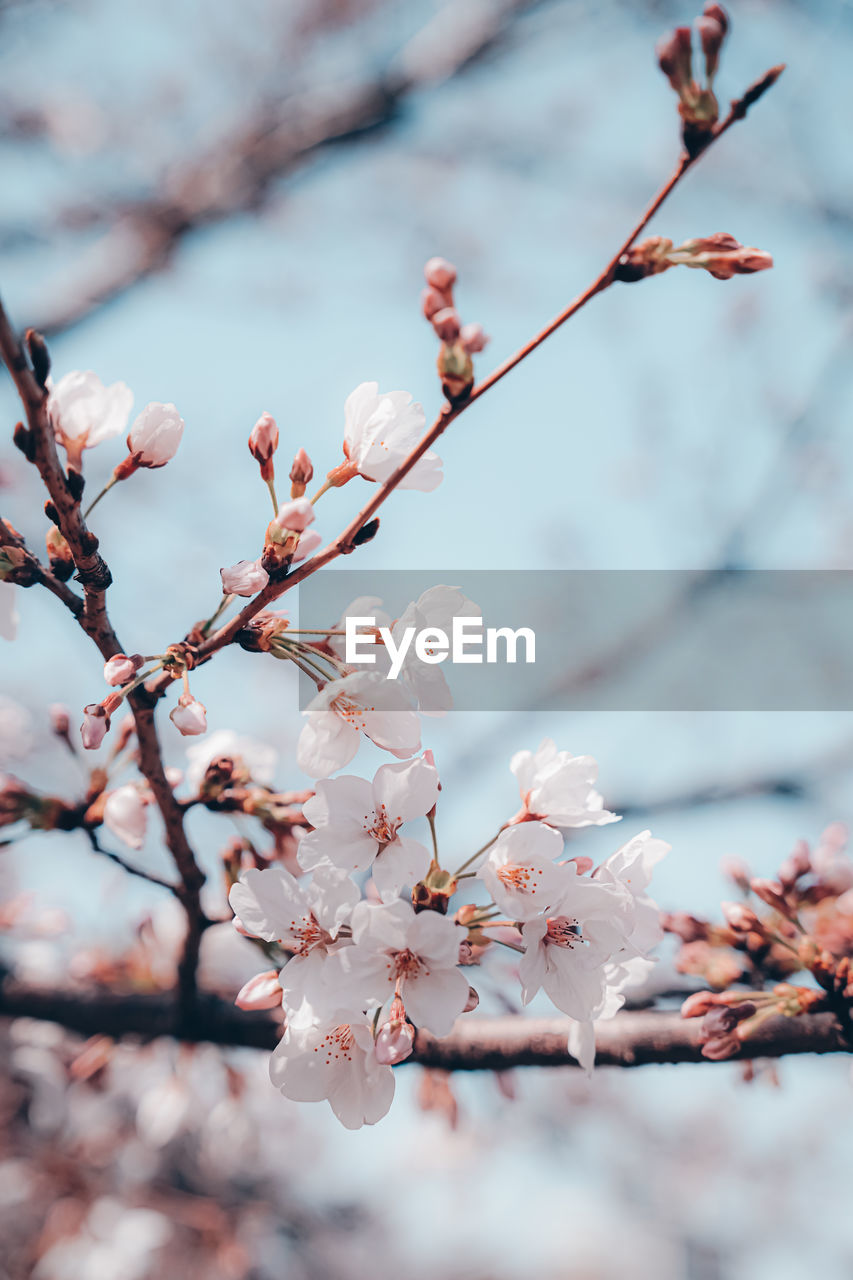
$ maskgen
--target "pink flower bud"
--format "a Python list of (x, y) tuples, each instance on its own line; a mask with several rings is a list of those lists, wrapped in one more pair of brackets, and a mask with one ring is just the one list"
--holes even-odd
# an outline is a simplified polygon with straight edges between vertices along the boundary
[(251, 978), (241, 989), (234, 1000), (237, 1007), (246, 1011), (261, 1010), (280, 1007), (283, 994), (278, 974), (275, 968), (258, 974)]
[(176, 454), (184, 429), (184, 422), (173, 403), (152, 402), (145, 407), (133, 423), (127, 438), (127, 445), (136, 465), (154, 469), (164, 465)]
[(454, 265), (442, 257), (433, 257), (425, 264), (424, 275), (428, 285), (442, 293), (446, 293), (451, 290), (457, 279), (457, 271)]
[(253, 596), (267, 586), (270, 577), (257, 560), (251, 561), (241, 560), (229, 568), (220, 568), (223, 593), (247, 597)]
[(118, 653), (106, 662), (104, 668), (104, 678), (109, 685), (120, 686), (130, 681), (143, 664), (143, 657), (138, 654), (130, 656)]
[(681, 1017), (687, 1019), (697, 1017), (703, 1017), (717, 1006), (718, 1001), (714, 993), (703, 991), (690, 994), (681, 1005)]
[(753, 910), (741, 903), (729, 902), (722, 902), (721, 907), (723, 916), (730, 928), (737, 932), (761, 931), (762, 927), (760, 921)]
[(190, 694), (184, 693), (179, 697), (178, 705), (170, 714), (170, 718), (183, 736), (192, 736), (201, 734), (207, 731), (206, 708)]
[(248, 441), (248, 447), (254, 458), (261, 464), (268, 462), (278, 447), (279, 441), (279, 431), (274, 418), (269, 412), (263, 412), (251, 431)]
[(469, 993), (468, 1000), (462, 1012), (465, 1013), (473, 1011), (478, 1007), (480, 1000), (479, 994), (474, 988), (469, 986)]
[(296, 499), (303, 496), (307, 485), (313, 477), (314, 472), (311, 460), (304, 448), (300, 448), (295, 456), (289, 476), (291, 483), (291, 498)]
[(455, 308), (447, 307), (432, 316), (432, 324), (437, 336), (445, 343), (454, 343), (460, 336), (460, 318)]
[(471, 323), (463, 326), (461, 330), (460, 336), (463, 347), (470, 355), (483, 351), (490, 339), (485, 333), (482, 325), (478, 323)]
[(660, 68), (667, 77), (673, 89), (680, 94), (689, 87), (692, 80), (692, 40), (690, 27), (678, 27), (658, 42), (656, 51)]
[(593, 859), (587, 856), (577, 856), (567, 861), (574, 862), (576, 869), (576, 874), (581, 875), (585, 874), (592, 870), (593, 864)]
[(145, 838), (147, 818), (145, 801), (137, 788), (131, 784), (126, 784), (107, 794), (104, 806), (103, 818), (106, 826), (132, 849), (141, 849)]
[(451, 305), (450, 298), (437, 289), (426, 287), (421, 294), (421, 307), (424, 317), (431, 321), (435, 314)]
[(282, 531), (302, 532), (315, 520), (315, 512), (312, 504), (308, 499), (301, 497), (292, 500), (281, 505), (278, 513), (273, 522)]
[(784, 889), (792, 888), (799, 878), (809, 873), (811, 869), (811, 858), (808, 844), (804, 841), (800, 840), (790, 855), (782, 863), (778, 872), (778, 879)]
[(778, 883), (768, 879), (760, 878), (751, 878), (750, 887), (753, 893), (768, 905), (786, 914), (788, 909), (781, 887)]
[(380, 1029), (375, 1042), (375, 1053), (378, 1062), (384, 1065), (393, 1066), (409, 1057), (412, 1053), (414, 1038), (414, 1029), (406, 1019), (405, 1010), (399, 997), (395, 997), (392, 1003), (388, 1019)]
[(81, 738), (85, 749), (98, 749), (110, 727), (110, 719), (103, 705), (99, 703), (86, 705), (83, 710), (84, 720), (81, 726)]

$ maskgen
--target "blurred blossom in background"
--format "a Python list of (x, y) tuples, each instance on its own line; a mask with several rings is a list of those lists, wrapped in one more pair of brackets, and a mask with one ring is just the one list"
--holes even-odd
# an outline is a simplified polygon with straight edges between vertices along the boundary
[[(479, 369), (502, 361), (596, 275), (678, 155), (672, 96), (653, 59), (656, 37), (693, 17), (695, 5), (534, 0), (312, 0), (209, 5), (196, 0), (8, 0), (0, 5), (0, 286), (15, 322), (47, 329), (56, 376), (77, 368), (129, 384), (137, 403), (174, 402), (187, 424), (179, 458), (163, 471), (143, 472), (99, 508), (98, 531), (116, 575), (110, 609), (139, 653), (154, 653), (219, 602), (219, 568), (252, 554), (269, 505), (244, 441), (262, 410), (276, 415), (285, 451), (304, 446), (322, 471), (339, 460), (344, 397), (363, 380), (408, 389), (429, 411), (439, 404), (434, 339), (418, 310), (423, 261), (441, 253), (459, 265), (458, 303), (493, 336)], [(572, 1070), (445, 1078), (410, 1066), (397, 1074), (401, 1102), (380, 1128), (343, 1132), (325, 1108), (292, 1105), (269, 1086), (265, 1053), (79, 1040), (50, 1025), (19, 1020), (2, 1028), (0, 1183), (1, 1276), (62, 1280), (145, 1280), (146, 1276), (331, 1278), (467, 1276), (471, 1280), (613, 1280), (629, 1272), (673, 1280), (845, 1279), (853, 1268), (853, 1228), (843, 1195), (853, 1164), (840, 1115), (851, 1106), (848, 1060), (787, 1061), (746, 1083), (737, 1064), (601, 1070), (590, 1083)], [(723, 230), (774, 253), (775, 271), (724, 284), (687, 271), (608, 291), (446, 434), (441, 494), (398, 493), (383, 511), (381, 535), (359, 551), (358, 569), (429, 569), (450, 583), (453, 569), (853, 568), (853, 455), (846, 438), (850, 385), (852, 171), (838, 125), (853, 47), (853, 8), (839, 0), (743, 0), (730, 6), (735, 32), (716, 86), (724, 102), (776, 61), (789, 66), (775, 91), (693, 171), (649, 230), (679, 241)], [(457, 714), (427, 727), (443, 776), (442, 839), (468, 850), (518, 801), (508, 757), (545, 736), (598, 758), (607, 808), (636, 815), (674, 846), (655, 883), (662, 907), (709, 910), (726, 892), (718, 860), (736, 853), (767, 875), (795, 840), (852, 817), (853, 718), (847, 713), (610, 714)], [(7, 952), (28, 978), (112, 971), (119, 959), (153, 988), (170, 985), (181, 924), (173, 904), (91, 854), (84, 838), (34, 834), (3, 856)], [(43, 789), (77, 786), (73, 762), (48, 732), (48, 705), (84, 706), (103, 682), (97, 654), (44, 593), (24, 594), (18, 643), (1, 650), (0, 763)], [(193, 676), (211, 731), (196, 747), (167, 735), (168, 764), (197, 771), (214, 732), (227, 726), (252, 741), (282, 787), (306, 786), (294, 763), (297, 693), (287, 667), (228, 651)], [(257, 968), (252, 948), (225, 926), (204, 935), (202, 985), (232, 995)], [(0, 468), (4, 512), (35, 545), (42, 534), (34, 476), (10, 446)], [(188, 830), (210, 870), (222, 835), (210, 814), (192, 812)], [(333, 535), (353, 511), (348, 490), (324, 498), (323, 533)], [(86, 460), (93, 495), (122, 453), (105, 446)], [(167, 856), (151, 835), (139, 858), (155, 875), (168, 872)], [(589, 832), (583, 853), (610, 853), (613, 833)], [(210, 913), (224, 913), (224, 891), (213, 878), (206, 888)], [(7, 427), (19, 412), (5, 381), (0, 396)]]

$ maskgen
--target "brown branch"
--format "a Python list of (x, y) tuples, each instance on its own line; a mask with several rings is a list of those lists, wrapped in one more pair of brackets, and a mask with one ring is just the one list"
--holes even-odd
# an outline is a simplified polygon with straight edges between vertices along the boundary
[[(105, 660), (124, 651), (107, 614), (105, 595), (112, 578), (108, 567), (98, 551), (98, 539), (88, 530), (80, 506), (80, 489), (73, 489), (60, 463), (54, 432), (48, 416), (46, 391), (36, 378), (0, 302), (0, 357), (8, 368), (25, 411), (27, 423), (26, 451), (38, 470), (49, 495), (53, 518), (69, 545), (84, 593), (82, 609), (71, 608), (78, 622), (97, 647)], [(194, 997), (198, 952), (204, 921), (199, 895), (204, 879), (184, 830), (183, 813), (165, 773), (151, 698), (142, 688), (127, 697), (135, 722), (139, 753), (139, 767), (149, 785), (163, 820), (167, 844), (182, 880), (179, 895), (187, 914), (188, 924), (179, 987), (182, 1004), (188, 1005)]]
[(167, 890), (180, 897), (181, 886), (165, 880), (125, 860), (125, 858), (101, 845), (94, 831), (86, 829), (86, 834), (93, 852), (104, 857), (130, 875), (144, 880), (156, 886)]
[(23, 538), (19, 536), (7, 522), (0, 518), (0, 547), (14, 547), (23, 552), (25, 557), (24, 565), (28, 579), (27, 585), (40, 584), (53, 594), (78, 618), (84, 607), (83, 601), (63, 582), (43, 566), (37, 556), (28, 549)]
[[(255, 615), (270, 605), (294, 586), (339, 557), (354, 550), (355, 538), (426, 452), (430, 450), (450, 424), (516, 367), (597, 295), (614, 283), (621, 260), (690, 168), (737, 121), (744, 118), (747, 109), (775, 83), (784, 68), (780, 65), (769, 70), (738, 99), (733, 101), (728, 115), (715, 127), (703, 149), (695, 154), (682, 153), (674, 172), (654, 197), (626, 238), (596, 279), (546, 326), (473, 389), (467, 399), (454, 405), (445, 404), (429, 431), (337, 537), (282, 581), (272, 581), (228, 623), (221, 627), (197, 647), (197, 662), (205, 662), (217, 651), (230, 643)], [(167, 687), (168, 679), (162, 675), (150, 687), (156, 697)]]
[[(8, 979), (0, 988), (0, 1016), (33, 1018), (55, 1022), (83, 1035), (132, 1036), (146, 1041), (163, 1035), (190, 1042), (208, 1042), (226, 1046), (273, 1050), (281, 1033), (281, 1021), (270, 1014), (246, 1014), (219, 997), (202, 994), (188, 1015), (180, 1014), (169, 995), (90, 993), (35, 988)], [(577, 1066), (567, 1049), (569, 1021), (561, 1017), (533, 1018), (518, 1016), (490, 1018), (474, 1016), (460, 1018), (450, 1035), (440, 1040), (423, 1031), (417, 1032), (412, 1062), (446, 1070), (505, 1070), (525, 1066)], [(700, 1019), (683, 1020), (677, 1012), (624, 1012), (597, 1025), (597, 1065), (629, 1067), (666, 1063), (708, 1063), (701, 1055)], [(819, 1013), (767, 1021), (752, 1035), (736, 1059), (775, 1058), (792, 1055), (852, 1052), (832, 1013)]]

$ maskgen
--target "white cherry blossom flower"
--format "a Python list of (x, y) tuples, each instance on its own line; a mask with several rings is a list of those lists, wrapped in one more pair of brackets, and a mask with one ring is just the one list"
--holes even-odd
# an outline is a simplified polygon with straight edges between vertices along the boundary
[(103, 819), (106, 826), (132, 849), (141, 849), (145, 839), (147, 820), (146, 803), (137, 787), (132, 784), (125, 784), (108, 793), (104, 805)]
[(467, 937), (466, 930), (447, 917), (432, 911), (415, 912), (410, 903), (398, 898), (396, 902), (379, 905), (361, 901), (352, 914), (352, 945), (336, 953), (329, 961), (329, 980), (351, 1003), (360, 1007), (381, 1006), (393, 993), (399, 995), (409, 1017), (416, 1026), (426, 1027), (437, 1035), (446, 1035), (468, 1003), (470, 985), (458, 966), (460, 944)]
[(389, 1110), (394, 1096), (395, 1082), (392, 1068), (377, 1060), (371, 1027), (365, 1019), (344, 1012), (340, 1021), (325, 1026), (290, 1021), (285, 1034), (273, 1054), (270, 1063), (270, 1078), (285, 1096), (295, 1101), (309, 1102), (327, 1100), (333, 1112), (346, 1128), (353, 1129), (377, 1123)]
[(259, 560), (251, 561), (242, 560), (230, 567), (221, 568), (220, 573), (223, 593), (247, 597), (253, 596), (267, 586), (269, 579), (269, 575), (263, 568)]
[(332, 866), (355, 872), (372, 867), (374, 881), (382, 898), (395, 898), (404, 886), (412, 886), (426, 875), (431, 859), (429, 851), (419, 842), (398, 833), (403, 823), (426, 815), (436, 802), (438, 791), (438, 774), (434, 766), (423, 756), (408, 761), (380, 766), (372, 782), (350, 775), (318, 781), (315, 794), (303, 807), (303, 814), (314, 827), (299, 843), (298, 861), (306, 871), (321, 866)]
[(598, 776), (598, 763), (590, 756), (574, 756), (564, 751), (558, 752), (553, 740), (545, 738), (536, 752), (520, 751), (512, 757), (510, 767), (518, 781), (522, 798), (522, 809), (513, 821), (519, 822), (533, 817), (556, 827), (571, 828), (608, 824), (621, 819), (603, 808), (603, 797), (593, 788)]
[(519, 967), (523, 1001), (526, 1005), (541, 988), (557, 1008), (580, 1022), (592, 1021), (599, 1016), (605, 1005), (606, 992), (605, 963), (608, 957), (607, 949), (584, 941), (577, 919), (561, 913), (548, 918), (540, 915), (524, 923), (521, 930), (525, 948)]
[[(359, 385), (348, 397), (345, 404), (344, 451), (350, 463), (364, 478), (381, 483), (388, 479), (425, 434), (426, 421), (423, 409), (407, 392), (399, 391), (379, 394), (377, 382), (366, 382)], [(427, 452), (401, 481), (399, 487), (431, 491), (442, 481), (441, 460), (435, 453)]]
[(123, 433), (126, 429), (133, 401), (133, 394), (123, 381), (105, 387), (93, 371), (72, 371), (62, 377), (56, 385), (50, 388), (47, 405), (48, 412), (57, 442), (66, 449), (70, 466), (80, 469), (83, 449), (94, 447), (105, 440)]
[(345, 766), (357, 752), (362, 732), (378, 746), (401, 758), (412, 756), (420, 748), (420, 725), (408, 692), (398, 683), (373, 673), (358, 672), (327, 683), (303, 712), (309, 718), (301, 733), (297, 748), (297, 761), (300, 768), (311, 777), (325, 777)]
[(630, 896), (632, 903), (632, 926), (625, 943), (634, 954), (647, 955), (663, 938), (658, 904), (646, 893), (655, 866), (671, 849), (670, 845), (652, 836), (650, 831), (646, 830), (631, 839), (594, 871), (593, 880), (599, 884), (614, 887), (622, 887)]
[(303, 885), (280, 866), (262, 870), (249, 869), (230, 890), (229, 901), (242, 928), (251, 936), (278, 943), (293, 954), (279, 974), (286, 1010), (313, 1019), (328, 1012), (337, 997), (326, 984), (324, 963), (341, 927), (348, 919), (360, 896), (359, 889), (346, 874), (322, 869), (316, 871), (309, 885)]
[(19, 616), (16, 607), (16, 590), (14, 584), (0, 582), (0, 637), (8, 641), (13, 641), (16, 637), (19, 620)]
[(128, 449), (136, 465), (151, 469), (162, 467), (173, 458), (179, 446), (185, 425), (174, 404), (170, 403), (151, 402), (145, 406), (132, 425), (127, 438)]
[(560, 899), (566, 890), (569, 877), (575, 877), (574, 865), (557, 865), (554, 860), (563, 850), (563, 841), (556, 830), (539, 822), (531, 822), (503, 829), (478, 873), (496, 905), (513, 920), (527, 920), (541, 913)]

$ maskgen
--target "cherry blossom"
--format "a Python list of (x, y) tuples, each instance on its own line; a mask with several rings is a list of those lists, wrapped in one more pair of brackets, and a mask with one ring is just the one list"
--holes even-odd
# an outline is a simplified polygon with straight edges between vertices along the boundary
[(625, 943), (637, 954), (646, 956), (663, 938), (658, 904), (646, 893), (656, 864), (672, 849), (667, 843), (652, 836), (650, 831), (646, 830), (631, 839), (592, 873), (595, 883), (616, 888), (621, 887), (629, 893), (632, 901), (632, 927)]
[(553, 740), (545, 738), (536, 752), (520, 751), (511, 758), (510, 767), (518, 781), (522, 798), (522, 808), (512, 821), (520, 822), (534, 817), (555, 827), (572, 828), (607, 824), (620, 820), (618, 816), (604, 809), (602, 796), (593, 788), (598, 775), (598, 763), (590, 756), (574, 756), (564, 751), (558, 751)]
[(265, 472), (279, 444), (279, 431), (275, 420), (271, 414), (265, 411), (256, 422), (249, 436), (248, 445), (249, 449), (256, 461), (261, 465), (263, 479), (271, 478)]
[(0, 581), (0, 637), (8, 641), (13, 641), (16, 637), (19, 620), (19, 616), (16, 607), (16, 590), (13, 584)]
[(432, 856), (421, 843), (398, 834), (401, 824), (427, 814), (434, 805), (438, 794), (438, 775), (434, 765), (421, 756), (408, 761), (380, 766), (372, 782), (350, 775), (318, 781), (315, 794), (303, 807), (303, 814), (315, 828), (302, 838), (298, 852), (298, 862), (306, 871), (321, 866), (332, 866), (355, 872), (372, 866), (374, 882), (382, 898), (396, 897), (404, 885), (412, 886), (426, 874)]
[(223, 592), (244, 597), (251, 597), (266, 587), (269, 581), (269, 575), (262, 567), (259, 560), (251, 561), (242, 560), (228, 568), (221, 568), (220, 573)]
[(105, 387), (93, 371), (72, 371), (62, 377), (56, 385), (50, 388), (47, 404), (47, 409), (57, 442), (66, 449), (70, 466), (80, 470), (83, 451), (125, 431), (133, 402), (133, 394), (124, 382), (117, 382)]
[(624, 1005), (627, 991), (644, 983), (656, 962), (639, 957), (634, 957), (620, 964), (607, 963), (604, 967), (605, 992), (602, 1007), (593, 1020), (581, 1021), (571, 1020), (568, 1033), (568, 1050), (587, 1074), (591, 1076), (594, 1065), (596, 1047), (595, 1038), (595, 1028), (598, 1022), (611, 1019)]
[(521, 930), (525, 948), (519, 967), (523, 1001), (526, 1005), (542, 988), (556, 1007), (573, 1018), (582, 1022), (594, 1020), (604, 1008), (606, 993), (604, 964), (608, 957), (607, 947), (591, 945), (584, 939), (578, 921), (555, 908), (559, 912), (552, 917), (538, 916), (524, 923)]
[(409, 901), (399, 900), (379, 905), (361, 901), (354, 909), (351, 924), (353, 945), (338, 952), (329, 960), (329, 981), (343, 995), (359, 1006), (382, 1005), (391, 994), (398, 994), (413, 1024), (427, 1028), (437, 1035), (446, 1035), (468, 1002), (470, 985), (458, 966), (459, 948), (467, 932), (447, 917), (432, 911), (415, 912)]
[(323, 963), (336, 940), (340, 927), (347, 921), (360, 896), (358, 888), (346, 874), (325, 869), (318, 870), (307, 885), (299, 882), (280, 866), (262, 870), (249, 869), (230, 890), (229, 900), (238, 922), (247, 934), (269, 942), (278, 942), (285, 950), (294, 953), (279, 975), (285, 1006), (291, 1013), (314, 1017), (334, 1003), (336, 994), (327, 986)]
[(132, 784), (126, 784), (108, 793), (105, 800), (103, 816), (105, 825), (131, 848), (141, 850), (145, 838), (147, 818), (146, 803), (138, 787)]
[(327, 1100), (333, 1112), (347, 1129), (356, 1129), (377, 1123), (390, 1109), (395, 1089), (394, 1070), (377, 1059), (372, 1029), (365, 1019), (343, 1012), (340, 1021), (323, 1027), (314, 1023), (290, 1023), (270, 1062), (270, 1079), (291, 1100), (308, 1102)]
[[(345, 404), (344, 452), (355, 471), (366, 479), (381, 483), (387, 480), (425, 434), (426, 421), (423, 409), (406, 391), (379, 393), (377, 382), (366, 382), (359, 385), (348, 397)], [(431, 492), (442, 481), (441, 460), (435, 453), (427, 452), (400, 482), (399, 487)]]
[(110, 727), (110, 717), (102, 703), (88, 704), (83, 710), (84, 719), (81, 728), (81, 738), (85, 749), (95, 749), (99, 747)]
[(184, 428), (184, 422), (173, 403), (150, 402), (141, 412), (134, 421), (127, 438), (127, 445), (135, 466), (155, 469), (163, 466), (173, 458), (179, 446)]
[(325, 777), (344, 767), (356, 754), (362, 732), (378, 746), (404, 759), (416, 753), (420, 746), (420, 726), (408, 692), (398, 683), (375, 673), (357, 672), (328, 683), (311, 702), (303, 713), (308, 719), (301, 732), (297, 748), (297, 764), (311, 777)]
[(561, 866), (553, 861), (563, 850), (563, 840), (554, 829), (540, 822), (532, 822), (506, 828), (500, 834), (478, 874), (498, 907), (514, 920), (528, 920), (544, 911), (559, 899), (565, 892), (569, 876), (574, 877), (576, 869), (569, 864)]

